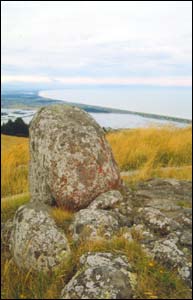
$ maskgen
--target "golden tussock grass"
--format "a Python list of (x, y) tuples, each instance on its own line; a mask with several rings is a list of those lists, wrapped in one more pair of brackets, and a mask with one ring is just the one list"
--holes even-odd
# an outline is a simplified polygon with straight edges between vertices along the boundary
[(28, 170), (29, 154), (29, 150), (28, 139), (26, 138), (1, 135), (1, 172), (2, 176), (1, 185), (1, 196), (4, 197), (10, 195), (18, 194), (20, 193), (24, 193), (28, 191)]
[[(61, 291), (64, 286), (76, 272), (79, 267), (79, 260), (82, 255), (88, 252), (107, 252), (126, 256), (132, 267), (135, 274), (136, 288), (136, 293), (137, 299), (191, 299), (191, 292), (178, 276), (175, 270), (168, 270), (164, 267), (158, 264), (147, 256), (139, 244), (140, 236), (137, 232), (132, 232), (133, 241), (129, 241), (124, 238), (122, 230), (110, 239), (101, 238), (100, 240), (90, 241), (83, 240), (77, 243), (74, 243), (68, 231), (68, 227), (74, 215), (68, 211), (62, 211), (61, 208), (53, 208), (51, 212), (56, 223), (66, 232), (71, 248), (71, 255), (63, 263), (59, 268), (53, 271), (48, 271), (46, 274), (34, 272), (32, 269), (27, 271), (19, 269), (13, 260), (8, 249), (3, 248), (1, 265), (2, 275), (2, 287), (1, 291), (2, 299), (59, 299)], [(14, 197), (5, 198), (2, 203), (2, 213), (4, 217), (4, 221), (14, 214), (17, 208), (21, 205), (29, 202), (29, 195), (19, 195)], [(64, 225), (67, 221), (68, 226)]]
[[(61, 290), (77, 270), (80, 256), (88, 251), (93, 252), (100, 251), (126, 255), (133, 268), (137, 278), (136, 293), (137, 299), (191, 299), (191, 292), (179, 278), (174, 270), (170, 271), (148, 258), (139, 244), (140, 236), (137, 232), (132, 232), (133, 242), (127, 241), (120, 233), (109, 240), (101, 239), (96, 241), (88, 242), (84, 240), (78, 244), (73, 242), (68, 231), (68, 227), (73, 218), (73, 214), (69, 211), (63, 211), (59, 208), (52, 208), (51, 213), (57, 225), (66, 232), (69, 239), (72, 251), (71, 255), (57, 271), (47, 272), (48, 274), (36, 273), (31, 270), (25, 271), (18, 268), (11, 257), (8, 249), (3, 249), (1, 265), (2, 269), (2, 299), (59, 299)], [(138, 170), (134, 174), (125, 178), (130, 183), (156, 176), (166, 178), (166, 177), (183, 179), (187, 180), (191, 180), (192, 150), (192, 127), (181, 129), (170, 127), (164, 128), (156, 128), (138, 129), (118, 131), (107, 134), (107, 138), (112, 147), (115, 158), (121, 170)], [(21, 194), (15, 196), (3, 198), (1, 202), (3, 222), (12, 217), (19, 206), (28, 202), (30, 197), (28, 193), (28, 168), (29, 154), (28, 139), (15, 137), (1, 136), (2, 145), (1, 150), (2, 194), (4, 197), (10, 195)], [(182, 202), (180, 206), (185, 207), (186, 203)]]
[(192, 180), (192, 127), (189, 126), (185, 128), (178, 128), (170, 126), (158, 128), (153, 127), (138, 129), (126, 130), (111, 132), (107, 134), (107, 138), (111, 146), (116, 161), (122, 171), (128, 171), (135, 170), (139, 171), (132, 174), (124, 177), (125, 180), (129, 182), (135, 182), (148, 179), (152, 177), (172, 178), (188, 180)]
[(26, 194), (21, 194), (8, 197), (4, 198), (1, 199), (1, 214), (2, 222), (4, 222), (13, 217), (17, 209), (22, 205), (26, 204), (30, 200), (30, 196), (29, 193), (24, 193)]
[[(135, 182), (153, 177), (172, 178), (188, 180), (192, 180), (192, 127), (189, 126), (185, 128), (166, 127), (158, 128), (146, 128), (118, 131), (112, 132), (107, 134), (107, 138), (112, 148), (113, 153), (119, 166), (122, 171), (134, 170), (138, 170), (139, 172), (133, 175), (125, 177), (126, 181), (131, 182)], [(1, 170), (2, 174), (1, 191), (2, 198), (3, 197), (16, 194), (28, 192), (28, 174), (29, 152), (29, 139), (27, 138), (14, 137), (1, 135)]]
[[(2, 274), (4, 279), (3, 281), (2, 292), (3, 299), (59, 299), (61, 290), (78, 269), (79, 259), (84, 253), (91, 252), (109, 252), (120, 255), (125, 255), (131, 264), (135, 274), (134, 280), (136, 284), (136, 293), (137, 299), (191, 299), (191, 292), (180, 279), (177, 275), (175, 271), (169, 271), (146, 256), (141, 247), (137, 242), (129, 242), (121, 236), (115, 236), (110, 240), (98, 240), (90, 242), (83, 242), (72, 247), (72, 254), (58, 270), (48, 272), (45, 274), (35, 272), (31, 270), (27, 272), (19, 269), (11, 258), (7, 258), (2, 262), (3, 266), (3, 270)], [(14, 280), (10, 280), (10, 278), (14, 278)]]
[(55, 221), (55, 222), (59, 228), (60, 227), (66, 230), (71, 222), (72, 222), (74, 214), (73, 212), (68, 210), (64, 210), (60, 208), (56, 207), (53, 207), (51, 211), (51, 215)]

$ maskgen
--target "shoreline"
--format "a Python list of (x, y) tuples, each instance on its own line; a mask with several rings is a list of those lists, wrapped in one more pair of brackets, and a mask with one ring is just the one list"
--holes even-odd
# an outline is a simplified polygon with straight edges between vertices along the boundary
[[(113, 113), (117, 113), (134, 115), (141, 116), (141, 117), (153, 119), (158, 120), (172, 121), (173, 122), (188, 124), (192, 124), (192, 119), (190, 119), (178, 117), (167, 115), (161, 115), (153, 113), (140, 112), (127, 110), (126, 109), (122, 109), (111, 107), (92, 105), (80, 102), (74, 102), (54, 97), (48, 97), (43, 95), (44, 92), (48, 92), (46, 91), (41, 91), (43, 90), (39, 91), (38, 90), (37, 94), (40, 98), (44, 99), (48, 99), (58, 101), (62, 101), (62, 102), (71, 104), (81, 106), (85, 106), (102, 109), (111, 110), (112, 110), (112, 112)], [(112, 113), (110, 112), (108, 112), (108, 113)]]

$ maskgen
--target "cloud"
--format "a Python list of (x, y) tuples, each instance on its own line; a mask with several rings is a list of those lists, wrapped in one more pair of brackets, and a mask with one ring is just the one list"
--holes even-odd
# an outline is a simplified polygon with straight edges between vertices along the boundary
[(192, 85), (192, 81), (191, 77), (178, 77), (174, 78), (166, 77), (157, 77), (159, 78), (151, 77), (132, 77), (126, 78), (112, 77), (108, 78), (102, 77), (98, 78), (88, 77), (59, 77), (51, 78), (44, 76), (31, 76), (27, 75), (19, 76), (14, 76), (8, 75), (6, 76), (2, 76), (2, 83), (16, 82), (31, 83), (59, 83), (67, 85), (137, 85), (160, 86), (168, 86), (189, 87)]
[(47, 77), (43, 76), (37, 76), (25, 75), (21, 76), (15, 75), (2, 75), (2, 83), (18, 82), (29, 83), (50, 83), (51, 81), (51, 79)]
[(76, 2), (70, 1), (16, 1), (3, 1), (2, 12), (2, 57), (4, 81), (12, 81), (31, 80), (40, 82), (57, 77), (59, 82), (65, 81), (82, 83), (97, 82), (116, 84), (115, 79), (124, 84), (135, 84), (139, 83), (156, 85), (180, 85), (187, 86), (192, 73), (192, 11), (190, 1), (105, 1), (101, 2), (93, 1), (80, 1)]

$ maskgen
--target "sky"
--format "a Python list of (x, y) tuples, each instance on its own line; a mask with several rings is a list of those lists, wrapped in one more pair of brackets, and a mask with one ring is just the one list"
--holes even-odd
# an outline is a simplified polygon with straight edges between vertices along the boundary
[(73, 85), (84, 86), (100, 85), (121, 86), (139, 86), (185, 88), (191, 89), (192, 83), (192, 1), (1, 1), (2, 64), (2, 84), (27, 84), (47, 86), (69, 86)]

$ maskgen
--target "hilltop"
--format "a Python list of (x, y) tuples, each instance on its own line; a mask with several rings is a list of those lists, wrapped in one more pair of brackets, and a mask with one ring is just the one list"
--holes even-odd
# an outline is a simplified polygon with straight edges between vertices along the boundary
[[(105, 134), (112, 148), (113, 155), (120, 169), (123, 181), (121, 185), (118, 180), (112, 189), (103, 192), (84, 207), (76, 212), (65, 208), (65, 205), (56, 205), (57, 196), (51, 204), (39, 203), (40, 199), (45, 200), (50, 194), (49, 189), (47, 195), (43, 192), (37, 194), (37, 188), (41, 188), (45, 178), (50, 185), (53, 173), (56, 185), (50, 187), (58, 191), (61, 187), (58, 180), (62, 163), (56, 166), (57, 160), (62, 159), (60, 147), (66, 145), (62, 140), (68, 138), (69, 131), (61, 135), (50, 135), (50, 130), (40, 140), (42, 124), (35, 122), (30, 146), (35, 160), (31, 176), (34, 186), (31, 198), (28, 188), (29, 138), (2, 136), (2, 208), (2, 264), (3, 278), (2, 295), (4, 299), (13, 298), (70, 299), (93, 298), (105, 298), (109, 299), (120, 297), (126, 299), (190, 299), (191, 225), (191, 200), (192, 190), (191, 175), (192, 153), (192, 127), (182, 129), (171, 127), (114, 131)], [(69, 161), (74, 157), (74, 167), (65, 171), (62, 181), (68, 182), (69, 194), (77, 185), (81, 186), (79, 192), (83, 192), (81, 184), (86, 182), (83, 176), (72, 178), (78, 181), (75, 186), (68, 173), (76, 169), (80, 175), (85, 170), (76, 162), (84, 157), (88, 160), (93, 151), (89, 155), (89, 151), (93, 136), (90, 136), (91, 142), (87, 144), (84, 133), (78, 134), (79, 128), (75, 126), (73, 130), (74, 137), (65, 149)], [(103, 188), (102, 174), (112, 162), (110, 153), (105, 157), (110, 149), (102, 143), (96, 147), (100, 153), (98, 164), (99, 184)], [(49, 147), (43, 161), (39, 155), (45, 148), (40, 147), (37, 153), (37, 147), (48, 135), (52, 136), (44, 144)], [(86, 143), (81, 156), (75, 156), (80, 143)], [(27, 253), (25, 249), (26, 261), (22, 254), (26, 241), (29, 246)], [(94, 179), (92, 172), (87, 172), (88, 183)], [(52, 172), (47, 174), (47, 178), (42, 177), (44, 166), (47, 173), (49, 168)], [(48, 154), (54, 145), (56, 148), (53, 157)], [(99, 136), (104, 137), (104, 132), (97, 126)], [(39, 175), (39, 184), (35, 178), (35, 169)], [(45, 161), (39, 170), (36, 165)], [(92, 160), (90, 160), (87, 169), (92, 167)], [(59, 263), (60, 269), (52, 268)], [(78, 116), (72, 120), (80, 121)], [(97, 138), (93, 145), (99, 143)], [(11, 253), (7, 245), (11, 245)], [(110, 184), (113, 180), (109, 176)], [(18, 238), (22, 232), (22, 239)], [(46, 243), (46, 250), (42, 249)], [(32, 230), (28, 231), (30, 225)], [(10, 279), (14, 277), (14, 282)]]

